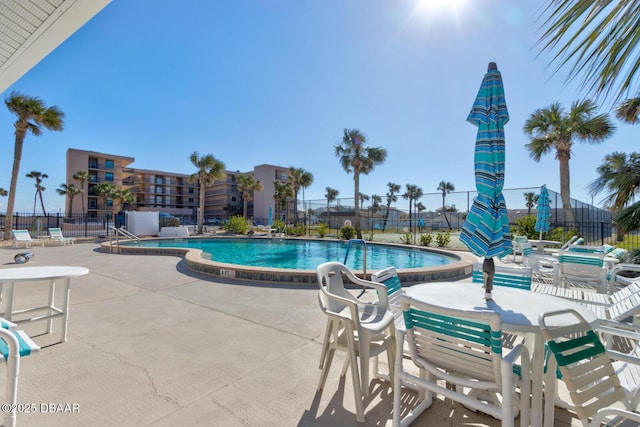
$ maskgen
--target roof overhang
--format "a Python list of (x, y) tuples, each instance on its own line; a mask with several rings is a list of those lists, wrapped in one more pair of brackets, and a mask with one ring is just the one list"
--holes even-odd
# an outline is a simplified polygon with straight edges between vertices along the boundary
[(107, 5), (112, 0), (5, 0), (0, 3), (0, 93), (3, 92), (81, 27)]

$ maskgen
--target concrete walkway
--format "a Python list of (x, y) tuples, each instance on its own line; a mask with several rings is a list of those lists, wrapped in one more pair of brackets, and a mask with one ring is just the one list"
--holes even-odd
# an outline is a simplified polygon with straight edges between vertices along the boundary
[[(44, 335), (45, 323), (28, 324), (25, 328), (43, 348), (39, 353), (22, 359), (18, 394), (20, 404), (34, 404), (35, 413), (19, 413), (16, 422), (21, 426), (356, 426), (354, 404), (349, 375), (341, 381), (338, 375), (344, 357), (338, 353), (323, 393), (316, 393), (319, 357), (326, 319), (318, 308), (316, 288), (267, 286), (248, 283), (222, 283), (186, 270), (180, 258), (168, 256), (115, 255), (100, 252), (96, 243), (78, 243), (74, 246), (31, 248), (35, 256), (27, 265), (75, 265), (90, 268), (90, 274), (72, 280), (70, 317), (67, 343), (55, 344), (59, 322), (54, 323), (54, 334)], [(413, 426), (501, 425), (499, 421), (467, 410), (457, 404), (438, 400)], [(387, 383), (373, 381), (371, 387), (371, 396), (366, 402), (366, 426), (391, 425), (392, 391)], [(46, 302), (46, 289), (41, 282), (16, 285), (15, 308)], [(17, 249), (1, 248), (0, 253), (2, 268), (22, 268), (12, 262)], [(565, 411), (556, 410), (556, 426), (582, 425)], [(409, 401), (414, 397), (408, 394), (402, 398)]]

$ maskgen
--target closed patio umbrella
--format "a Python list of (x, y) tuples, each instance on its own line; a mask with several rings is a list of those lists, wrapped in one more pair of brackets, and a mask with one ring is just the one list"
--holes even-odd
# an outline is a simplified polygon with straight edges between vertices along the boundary
[(267, 225), (271, 226), (273, 222), (273, 207), (271, 206), (269, 206), (268, 216)]
[(493, 278), (495, 274), (495, 267), (493, 257), (503, 257), (511, 252), (512, 247), (505, 200), (502, 191), (504, 184), (505, 158), (505, 149), (504, 126), (509, 120), (501, 75), (495, 63), (490, 62), (467, 121), (478, 127), (475, 146), (474, 161), (477, 194), (465, 221), (460, 238), (473, 254), (484, 258), (483, 268), (485, 299), (492, 299)]
[(537, 217), (535, 227), (535, 231), (539, 231), (539, 239), (542, 240), (542, 233), (550, 231), (549, 230), (550, 204), (548, 190), (546, 189), (546, 185), (542, 185), (539, 196), (537, 206)]

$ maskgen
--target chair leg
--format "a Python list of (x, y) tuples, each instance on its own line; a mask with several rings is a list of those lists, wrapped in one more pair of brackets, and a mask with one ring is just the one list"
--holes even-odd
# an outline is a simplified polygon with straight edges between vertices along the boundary
[(320, 360), (319, 369), (323, 369), (323, 364), (326, 358), (327, 350), (329, 345), (329, 341), (331, 336), (333, 321), (332, 319), (328, 319), (326, 327), (324, 339), (322, 348), (321, 352), (321, 356)]
[[(364, 422), (364, 416), (363, 393), (361, 386), (361, 381), (359, 374), (357, 359), (357, 351), (355, 347), (355, 343), (353, 339), (348, 339), (348, 357), (351, 368), (352, 379), (354, 391), (354, 395), (356, 410), (356, 420), (359, 422)], [(348, 333), (350, 338), (354, 336), (354, 332), (350, 324), (347, 324)]]
[(320, 380), (317, 389), (319, 391), (323, 389), (326, 382), (326, 380), (335, 352), (335, 348), (330, 348), (326, 353), (322, 369)]
[(360, 372), (362, 392), (364, 397), (368, 396), (369, 392), (369, 364), (370, 346), (368, 342), (364, 342), (360, 341)]

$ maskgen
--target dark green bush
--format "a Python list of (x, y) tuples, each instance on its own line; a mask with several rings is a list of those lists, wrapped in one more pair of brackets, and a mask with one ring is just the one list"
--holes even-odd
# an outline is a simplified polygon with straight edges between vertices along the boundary
[(409, 245), (414, 244), (414, 240), (413, 235), (411, 232), (406, 232), (404, 235), (400, 236), (400, 243), (406, 244)]
[(324, 238), (327, 234), (329, 230), (329, 229), (328, 225), (325, 223), (320, 223), (318, 226), (317, 231), (319, 235), (319, 237)]
[(223, 229), (229, 232), (237, 234), (246, 234), (249, 229), (249, 225), (247, 221), (244, 217), (240, 216), (233, 216), (224, 224)]
[(307, 229), (304, 223), (299, 223), (295, 225), (296, 226), (286, 228), (286, 234), (288, 235), (299, 236), (303, 236), (307, 233)]
[(340, 230), (340, 238), (344, 239), (345, 240), (353, 239), (356, 235), (356, 231), (355, 227), (351, 226), (343, 226)]

